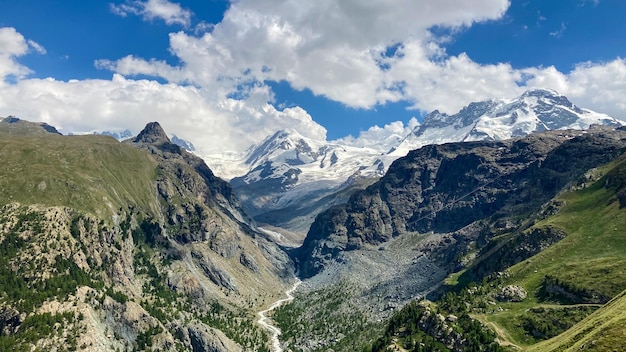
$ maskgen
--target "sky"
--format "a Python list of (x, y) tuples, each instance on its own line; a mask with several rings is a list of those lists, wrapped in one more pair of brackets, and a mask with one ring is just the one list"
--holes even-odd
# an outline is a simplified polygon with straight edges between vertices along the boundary
[(279, 129), (291, 128), (310, 138), (364, 145), (393, 134), (404, 135), (418, 124), (424, 115), (436, 109), (452, 115), (471, 102), (494, 98), (514, 98), (530, 88), (551, 88), (565, 95), (575, 104), (626, 120), (626, 0), (324, 0), (308, 1), (286, 0), (97, 0), (0, 0), (0, 115), (50, 123), (64, 133), (130, 130), (137, 134), (148, 121), (159, 121), (168, 132), (193, 142), (201, 156), (209, 157), (241, 152)]

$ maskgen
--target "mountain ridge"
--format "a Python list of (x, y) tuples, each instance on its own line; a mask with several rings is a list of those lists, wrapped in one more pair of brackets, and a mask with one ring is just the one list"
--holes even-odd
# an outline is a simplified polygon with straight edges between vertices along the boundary
[[(294, 130), (277, 131), (258, 144), (251, 146), (242, 162), (249, 169), (245, 175), (233, 178), (231, 182), (239, 195), (246, 210), (260, 221), (267, 221), (274, 226), (286, 226), (287, 230), (303, 233), (311, 223), (311, 218), (300, 217), (297, 210), (293, 210), (293, 204), (299, 199), (311, 198), (320, 200), (344, 189), (351, 191), (349, 181), (356, 179), (373, 180), (381, 177), (395, 160), (413, 150), (428, 145), (463, 141), (467, 142), (474, 141), (503, 140), (549, 130), (572, 129), (586, 129), (595, 124), (617, 127), (624, 125), (620, 121), (607, 115), (580, 108), (573, 104), (564, 96), (554, 91), (545, 89), (536, 89), (527, 91), (513, 99), (496, 99), (470, 103), (456, 114), (448, 115), (435, 110), (426, 116), (421, 124), (417, 126), (406, 136), (394, 140), (392, 145), (387, 139), (379, 145), (356, 147), (335, 142), (315, 141), (304, 137)], [(327, 204), (320, 202), (317, 206), (316, 214), (325, 209)], [(284, 218), (276, 217), (282, 211)], [(364, 181), (367, 185), (373, 181)]]
[(229, 184), (217, 178), (200, 158), (171, 143), (158, 123), (151, 124), (135, 139), (121, 143), (108, 136), (65, 136), (37, 131), (12, 136), (10, 127), (0, 122), (0, 153), (5, 164), (0, 182), (0, 287), (0, 350), (79, 350), (102, 351), (125, 350), (184, 350), (215, 351), (268, 350), (264, 332), (255, 324), (257, 311), (276, 298), (293, 282), (293, 265), (285, 252), (257, 230), (241, 210)]

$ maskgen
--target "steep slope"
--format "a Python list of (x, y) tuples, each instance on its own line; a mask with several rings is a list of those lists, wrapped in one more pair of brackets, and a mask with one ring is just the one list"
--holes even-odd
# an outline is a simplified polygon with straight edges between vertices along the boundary
[(460, 230), (476, 221), (490, 217), (496, 218), (511, 214), (518, 214), (506, 220), (514, 223), (522, 220), (559, 192), (563, 187), (583, 174), (589, 169), (611, 160), (621, 153), (626, 131), (598, 128), (587, 132), (565, 131), (546, 132), (508, 141), (457, 143), (427, 146), (412, 152), (395, 162), (383, 178), (363, 191), (353, 195), (346, 205), (332, 208), (318, 216), (297, 255), (301, 262), (300, 273), (306, 277), (314, 275), (323, 269), (327, 264), (340, 258), (342, 252), (358, 249), (368, 245), (378, 245), (405, 233), (452, 232)]
[[(626, 153), (614, 161), (591, 170), (567, 191), (558, 195), (527, 228), (516, 229), (501, 234), (479, 252), (473, 262), (458, 278), (458, 282), (447, 295), (429, 306), (442, 314), (455, 317), (470, 316), (495, 330), (502, 345), (516, 346), (520, 349), (532, 351), (575, 351), (584, 350), (605, 351), (620, 350), (624, 344), (624, 306), (626, 250), (623, 230), (626, 220), (623, 198), (626, 182)], [(423, 316), (423, 312), (397, 323), (393, 327), (397, 345), (415, 344), (416, 340), (404, 333), (405, 329), (418, 323)], [(417, 342), (436, 341), (446, 344), (441, 328), (428, 331), (429, 326), (421, 325)], [(387, 337), (380, 340), (379, 346), (385, 347), (393, 342)], [(468, 282), (467, 274), (479, 284)], [(452, 350), (463, 350), (462, 346), (455, 346)], [(396, 315), (393, 319), (397, 320), (403, 315)]]
[(245, 349), (268, 350), (267, 335), (254, 323), (256, 312), (279, 296), (292, 278), (292, 265), (286, 255), (263, 235), (253, 230), (227, 183), (215, 177), (202, 160), (171, 143), (159, 125), (153, 122), (134, 140), (122, 143), (106, 136), (70, 136), (31, 134), (14, 135), (0, 126), (0, 152), (7, 165), (0, 174), (0, 199), (2, 207), (0, 222), (0, 350), (58, 350), (73, 349), (97, 351), (158, 349), (162, 350), (233, 351)]
[[(423, 147), (396, 161), (385, 176), (365, 190), (354, 194), (346, 204), (332, 208), (317, 217), (302, 247), (292, 252), (299, 261), (299, 274), (305, 278), (295, 302), (282, 308), (276, 317), (292, 349), (331, 348), (336, 351), (349, 351), (351, 346), (376, 346), (385, 348), (395, 340), (401, 348), (411, 349), (418, 336), (428, 345), (428, 337), (404, 333), (420, 325), (446, 348), (461, 351), (470, 345), (486, 347), (495, 340), (482, 324), (496, 326), (501, 344), (530, 345), (520, 338), (519, 326), (544, 326), (543, 321), (552, 315), (570, 327), (623, 288), (623, 271), (615, 270), (606, 284), (591, 279), (604, 270), (623, 267), (620, 260), (615, 266), (603, 261), (576, 261), (581, 247), (572, 247), (570, 240), (601, 229), (613, 229), (611, 219), (603, 217), (597, 222), (590, 216), (567, 215), (567, 226), (543, 223), (571, 200), (552, 199), (568, 188), (588, 187), (601, 173), (596, 168), (621, 156), (626, 147), (626, 130), (596, 126), (588, 131), (550, 131), (505, 141), (454, 143)], [(539, 291), (544, 283), (544, 275), (551, 276), (545, 283), (555, 292), (567, 288), (587, 299), (566, 310), (553, 311), (554, 303), (548, 301), (527, 312), (539, 298), (527, 298)], [(383, 323), (408, 301), (441, 297), (441, 293), (459, 287), (459, 296), (447, 296), (429, 311), (421, 308), (406, 313), (417, 318), (407, 326), (386, 327)], [(501, 271), (517, 263), (529, 274), (532, 285), (509, 280)], [(599, 259), (607, 242), (594, 247), (592, 234), (582, 245)], [(585, 208), (608, 204), (618, 205), (618, 197), (592, 201)], [(522, 300), (516, 313), (525, 313), (517, 317), (509, 313), (517, 299)], [(576, 290), (588, 279), (594, 282), (592, 290)], [(620, 185), (615, 179), (605, 179), (596, 185)], [(545, 251), (544, 262), (528, 258)], [(381, 346), (371, 336), (384, 336), (392, 340), (381, 340)], [(572, 203), (571, 209), (580, 209), (581, 203)], [(486, 284), (466, 286), (473, 280)], [(622, 246), (608, 244), (620, 252)], [(457, 281), (459, 286), (445, 285)], [(550, 326), (549, 331), (563, 329)], [(587, 270), (595, 266), (597, 273)], [(564, 261), (550, 261), (558, 257)]]

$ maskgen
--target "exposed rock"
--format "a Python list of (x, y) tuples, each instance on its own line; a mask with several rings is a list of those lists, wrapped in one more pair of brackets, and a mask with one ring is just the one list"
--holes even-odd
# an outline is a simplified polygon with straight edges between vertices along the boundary
[(254, 272), (258, 272), (259, 270), (258, 264), (257, 264), (255, 259), (251, 256), (248, 254), (244, 252), (242, 252), (240, 256), (240, 263), (246, 267)]
[(138, 143), (157, 144), (170, 143), (170, 140), (165, 132), (162, 128), (158, 122), (152, 122), (147, 124), (137, 137), (134, 138), (133, 142)]
[[(43, 335), (31, 341), (18, 344), (18, 349), (50, 350), (81, 349), (93, 351), (129, 350), (158, 350), (237, 351), (242, 349), (233, 340), (241, 340), (244, 334), (246, 348), (259, 349), (266, 346), (264, 335), (256, 330), (251, 312), (280, 294), (293, 278), (293, 264), (285, 252), (254, 229), (254, 225), (241, 209), (228, 184), (215, 176), (202, 160), (170, 142), (160, 126), (153, 122), (135, 139), (121, 144), (108, 137), (96, 136), (71, 137), (42, 135), (32, 137), (40, 148), (31, 150), (34, 143), (25, 143), (36, 157), (25, 160), (16, 158), (11, 161), (16, 170), (28, 170), (32, 162), (45, 156), (49, 173), (62, 180), (60, 189), (58, 180), (31, 173), (20, 174), (32, 195), (28, 198), (13, 192), (3, 183), (2, 200), (41, 198), (43, 205), (3, 203), (0, 213), (0, 240), (3, 275), (20, 290), (4, 290), (0, 312), (0, 332), (9, 335), (19, 331), (26, 319), (44, 320), (55, 325), (49, 331), (36, 324), (28, 327)], [(68, 167), (69, 160), (101, 160), (99, 167)], [(70, 141), (81, 148), (78, 153), (64, 154), (71, 148), (63, 142)], [(119, 156), (131, 155), (144, 164), (136, 165)], [(125, 172), (140, 166), (142, 173)], [(3, 134), (4, 143), (14, 137)], [(22, 133), (20, 141), (32, 138)], [(134, 175), (148, 176), (139, 181)], [(41, 153), (50, 147), (54, 152)], [(222, 332), (208, 326), (219, 326)]]
[(6, 336), (16, 332), (17, 328), (20, 326), (23, 321), (23, 317), (20, 316), (20, 312), (16, 309), (12, 307), (2, 306), (0, 309), (0, 334)]
[(223, 269), (215, 265), (210, 259), (198, 252), (192, 251), (191, 256), (195, 259), (199, 266), (213, 283), (217, 285), (225, 288), (232, 291), (237, 291), (237, 286), (233, 277), (229, 274)]
[(472, 142), (425, 146), (394, 162), (385, 176), (365, 190), (354, 194), (346, 204), (329, 209), (316, 218), (302, 246), (296, 253), (301, 263), (300, 272), (307, 277), (314, 275), (339, 256), (339, 252), (360, 249), (364, 244), (377, 245), (408, 232), (426, 232), (444, 233), (457, 231), (481, 219), (499, 219), (515, 213), (519, 219), (538, 210), (569, 183), (578, 179), (590, 169), (605, 163), (620, 155), (626, 144), (626, 131), (598, 127), (588, 131), (551, 131), (500, 142)]
[(516, 285), (510, 285), (503, 287), (500, 291), (495, 297), (498, 301), (505, 302), (520, 302), (524, 300), (527, 296), (527, 292), (523, 287)]
[(187, 343), (184, 344), (190, 346), (193, 352), (232, 352), (242, 351), (241, 347), (231, 342), (220, 332), (214, 329), (201, 324), (190, 324), (185, 327), (179, 327), (178, 330), (179, 338)]

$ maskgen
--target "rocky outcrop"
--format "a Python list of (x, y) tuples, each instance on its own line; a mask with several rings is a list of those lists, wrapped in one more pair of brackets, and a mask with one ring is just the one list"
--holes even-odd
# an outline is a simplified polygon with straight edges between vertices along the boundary
[[(159, 171), (157, 171), (157, 186), (160, 196), (170, 204), (175, 200), (191, 196), (201, 203), (222, 209), (226, 214), (243, 223), (251, 223), (251, 219), (244, 213), (229, 183), (215, 176), (202, 159), (188, 152), (183, 148), (171, 142), (160, 125), (156, 122), (152, 122), (135, 138), (131, 141), (135, 146), (149, 151), (158, 162)], [(196, 210), (192, 205), (184, 209), (167, 208), (168, 219), (176, 224), (180, 224), (180, 215), (191, 217)]]
[(338, 252), (354, 250), (366, 245), (376, 245), (407, 232), (426, 232), (444, 233), (456, 231), (482, 219), (509, 218), (517, 222), (536, 211), (569, 183), (577, 179), (590, 169), (614, 159), (621, 154), (625, 147), (626, 132), (609, 128), (598, 127), (585, 132), (577, 131), (551, 131), (501, 142), (470, 142), (427, 146), (411, 152), (405, 157), (397, 160), (381, 180), (352, 196), (347, 204), (330, 209), (317, 217), (302, 246), (295, 254), (301, 263), (300, 272), (305, 277), (315, 275), (328, 263), (338, 257)]
[(228, 340), (223, 334), (216, 330), (201, 324), (191, 324), (187, 326), (179, 328), (178, 333), (180, 339), (186, 342), (186, 345), (190, 345), (193, 352), (232, 352), (242, 351), (241, 347), (228, 341)]
[(467, 271), (462, 274), (462, 279), (477, 282), (483, 278), (493, 273), (502, 271), (533, 256), (555, 243), (566, 237), (566, 233), (561, 229), (553, 227), (541, 227), (519, 232), (492, 242), (482, 248), (479, 254), (479, 258)]
[(504, 287), (497, 293), (495, 297), (498, 301), (505, 302), (520, 302), (524, 300), (527, 296), (527, 292), (523, 287), (516, 285), (509, 285)]

